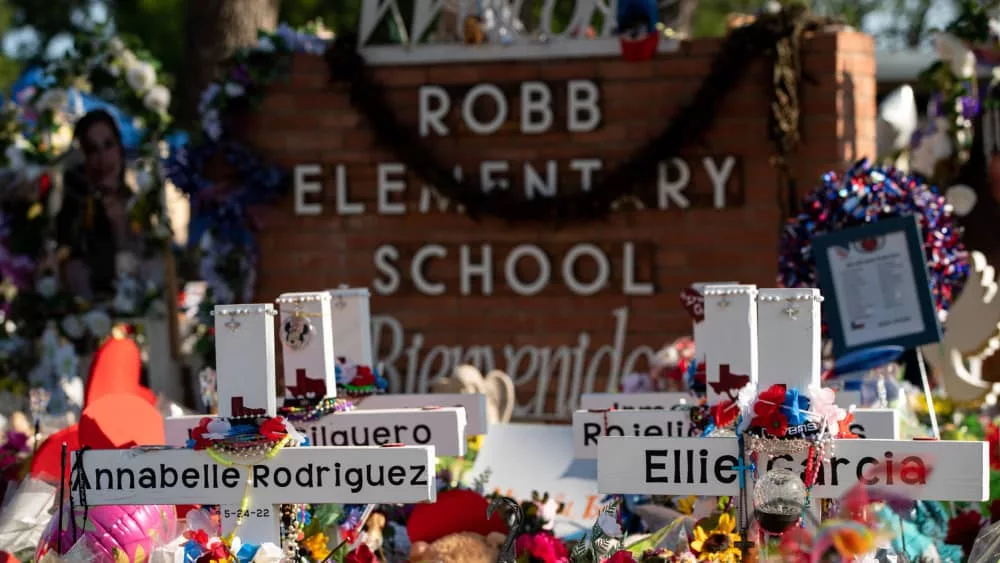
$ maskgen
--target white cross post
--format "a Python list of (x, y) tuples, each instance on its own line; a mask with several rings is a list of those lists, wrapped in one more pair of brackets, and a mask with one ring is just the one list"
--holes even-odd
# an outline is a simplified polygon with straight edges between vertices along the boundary
[[(134, 504), (221, 504), (224, 534), (232, 532), (238, 515), (243, 519), (237, 534), (246, 542), (258, 544), (269, 542), (280, 545), (279, 516), (276, 505), (339, 503), (356, 504), (432, 502), (437, 496), (434, 481), (435, 453), (434, 446), (404, 446), (400, 447), (320, 447), (284, 449), (271, 459), (232, 460), (232, 464), (219, 464), (207, 452), (190, 449), (145, 449), (88, 451), (74, 456), (74, 468), (82, 472), (82, 485), (71, 490), (76, 504), (101, 505)], [(276, 409), (273, 305), (267, 304), (216, 306), (215, 312), (218, 373), (219, 416), (228, 418), (274, 416)], [(249, 494), (249, 506), (239, 515), (244, 494)]]
[[(342, 286), (328, 291), (332, 298), (334, 340), (338, 355), (360, 364), (375, 368), (372, 345), (369, 301), (370, 295), (367, 288), (350, 288)], [(369, 396), (354, 402), (357, 410), (416, 409), (431, 407), (443, 407), (464, 408), (466, 415), (465, 436), (485, 435), (487, 431), (486, 400), (483, 394), (384, 394)], [(440, 451), (440, 455), (453, 455)]]
[[(820, 297), (817, 289), (759, 289), (755, 302), (746, 303), (757, 308), (758, 356), (759, 387), (763, 389), (777, 381), (805, 390), (820, 383)], [(686, 412), (669, 410), (672, 405), (685, 403), (691, 397), (678, 393), (644, 393), (635, 398), (630, 394), (594, 394), (584, 396), (583, 409), (575, 411), (573, 418), (575, 459), (596, 459), (600, 436), (689, 437), (690, 418)], [(898, 439), (899, 416), (893, 409), (856, 409), (852, 430), (868, 438)], [(709, 320), (694, 321), (701, 338), (706, 344), (728, 329), (728, 318), (715, 314), (720, 306), (713, 300), (716, 306), (708, 316)], [(790, 346), (811, 352), (790, 358), (782, 352)], [(694, 284), (701, 289), (714, 284)], [(744, 314), (736, 309), (725, 312)], [(722, 308), (734, 307), (730, 299), (730, 304)]]
[[(283, 371), (286, 405), (306, 406), (315, 405), (322, 399), (336, 397), (335, 359), (340, 348), (335, 348), (336, 337), (350, 344), (364, 341), (359, 337), (348, 338), (351, 333), (367, 334), (367, 305), (362, 308), (358, 316), (350, 317), (339, 332), (334, 330), (332, 310), (337, 309), (337, 302), (328, 291), (283, 294), (276, 300), (279, 310), (278, 337), (283, 353)], [(434, 445), (439, 456), (460, 456), (465, 454), (466, 412), (460, 408), (435, 408), (431, 409), (387, 409), (330, 413), (317, 419), (295, 422), (296, 428), (309, 438), (312, 446), (382, 446), (391, 444)], [(171, 417), (164, 422), (167, 445), (179, 446), (185, 443), (201, 418), (197, 416)], [(220, 385), (224, 375), (219, 373)]]
[[(822, 466), (811, 494), (817, 498), (838, 498), (859, 482), (886, 487), (915, 500), (983, 501), (989, 496), (988, 445), (984, 442), (953, 442), (868, 439), (864, 440), (836, 440), (833, 455)], [(758, 340), (759, 355), (759, 390), (778, 382), (797, 387), (803, 394), (818, 377), (819, 354), (814, 342), (819, 339), (819, 295), (808, 290), (762, 289), (752, 305), (755, 311), (732, 310), (734, 303), (744, 305), (729, 288), (706, 288), (706, 319), (710, 321), (716, 308), (730, 312), (730, 323), (716, 332), (714, 322), (710, 323), (707, 347), (709, 369), (727, 362), (746, 365), (751, 358), (739, 358), (736, 353), (750, 354), (744, 343)], [(598, 443), (598, 486), (601, 493), (669, 495), (689, 495), (736, 496), (740, 491), (740, 475), (749, 468), (740, 466), (737, 437), (685, 438), (608, 437)], [(761, 475), (777, 467), (805, 469), (805, 452), (795, 455), (759, 456), (757, 471)], [(886, 475), (872, 476), (868, 470), (881, 463), (886, 465)], [(712, 354), (728, 348), (731, 354), (713, 360)], [(751, 490), (754, 481), (748, 477), (745, 485)], [(803, 323), (799, 327), (780, 323)], [(780, 369), (784, 376), (773, 375)]]

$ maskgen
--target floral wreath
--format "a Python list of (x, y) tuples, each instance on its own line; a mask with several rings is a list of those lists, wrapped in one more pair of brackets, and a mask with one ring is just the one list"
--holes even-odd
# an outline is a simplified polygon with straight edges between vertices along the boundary
[[(236, 51), (223, 78), (208, 85), (201, 95), (199, 110), (201, 132), (196, 143), (183, 147), (170, 156), (165, 164), (168, 178), (198, 204), (209, 198), (215, 203), (204, 217), (203, 230), (188, 239), (199, 247), (199, 276), (209, 284), (210, 292), (191, 312), (192, 323), (188, 330), (193, 341), (192, 351), (200, 351), (208, 364), (214, 365), (211, 323), (208, 313), (213, 305), (249, 300), (252, 295), (258, 259), (253, 233), (255, 222), (247, 207), (274, 201), (286, 191), (289, 184), (286, 172), (265, 162), (250, 148), (235, 141), (228, 128), (241, 113), (262, 101), (270, 84), (287, 76), (293, 55), (300, 52), (322, 54), (332, 34), (318, 20), (298, 30), (282, 24), (273, 32), (260, 32), (256, 45)], [(235, 191), (224, 196), (213, 193), (213, 183), (203, 172), (207, 162), (220, 156), (232, 167), (239, 185)], [(197, 220), (191, 226), (197, 228)]]
[[(34, 126), (27, 133), (27, 148), (34, 148), (32, 159), (50, 162), (63, 154), (72, 141), (72, 124), (83, 115), (79, 98), (70, 95), (71, 89), (89, 93), (122, 110), (143, 133), (139, 153), (130, 166), (135, 172), (138, 191), (130, 209), (130, 217), (146, 236), (156, 241), (167, 241), (172, 234), (164, 211), (163, 190), (164, 181), (160, 169), (161, 150), (160, 142), (172, 120), (169, 111), (171, 92), (158, 73), (161, 64), (137, 43), (107, 33), (102, 29), (78, 33), (74, 38), (74, 49), (48, 66), (45, 74), (51, 78), (51, 83), (35, 92), (24, 111), (37, 112)], [(7, 148), (8, 162), (19, 158)]]

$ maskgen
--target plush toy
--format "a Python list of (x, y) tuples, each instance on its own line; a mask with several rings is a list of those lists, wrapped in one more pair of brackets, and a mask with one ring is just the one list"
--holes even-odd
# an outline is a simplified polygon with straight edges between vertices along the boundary
[(490, 424), (509, 422), (512, 418), (515, 401), (515, 394), (512, 380), (507, 374), (499, 370), (492, 370), (484, 377), (478, 369), (470, 365), (460, 365), (454, 371), (451, 377), (439, 380), (431, 385), (431, 393), (449, 393), (482, 394), (487, 397), (487, 419)]
[(471, 532), (459, 532), (439, 539), (432, 543), (422, 542), (415, 542), (412, 547), (410, 558), (411, 563), (494, 563), (499, 553), (499, 547), (504, 543), (505, 535), (495, 532), (485, 536)]

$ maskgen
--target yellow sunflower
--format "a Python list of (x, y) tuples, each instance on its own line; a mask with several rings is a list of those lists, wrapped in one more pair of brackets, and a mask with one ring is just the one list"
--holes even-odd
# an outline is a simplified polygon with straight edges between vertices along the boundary
[(678, 511), (685, 515), (689, 515), (693, 514), (695, 505), (698, 500), (696, 496), (689, 496), (687, 497), (675, 499), (675, 504)]
[(736, 523), (734, 518), (728, 513), (722, 513), (715, 528), (707, 532), (700, 524), (694, 528), (694, 537), (690, 544), (691, 550), (697, 553), (699, 561), (733, 562), (741, 561), (741, 550), (735, 546), (741, 540), (740, 535), (734, 532)]
[(329, 542), (329, 537), (323, 533), (317, 533), (307, 538), (302, 542), (302, 546), (308, 551), (313, 558), (319, 561), (325, 560), (329, 555), (331, 551), (328, 546)]

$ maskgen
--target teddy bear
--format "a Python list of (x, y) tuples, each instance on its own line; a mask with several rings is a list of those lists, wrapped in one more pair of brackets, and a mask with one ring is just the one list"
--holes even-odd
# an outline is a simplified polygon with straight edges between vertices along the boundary
[(510, 422), (513, 414), (515, 399), (514, 385), (510, 377), (501, 370), (492, 370), (484, 377), (478, 369), (471, 365), (458, 365), (450, 377), (440, 379), (431, 384), (430, 389), (432, 393), (465, 394), (482, 394), (486, 396), (487, 408), (487, 419), (490, 424)]
[(494, 563), (497, 559), (500, 547), (505, 540), (505, 536), (497, 532), (491, 532), (487, 537), (474, 532), (459, 532), (445, 536), (430, 543), (419, 541), (413, 544), (410, 555), (410, 563)]

